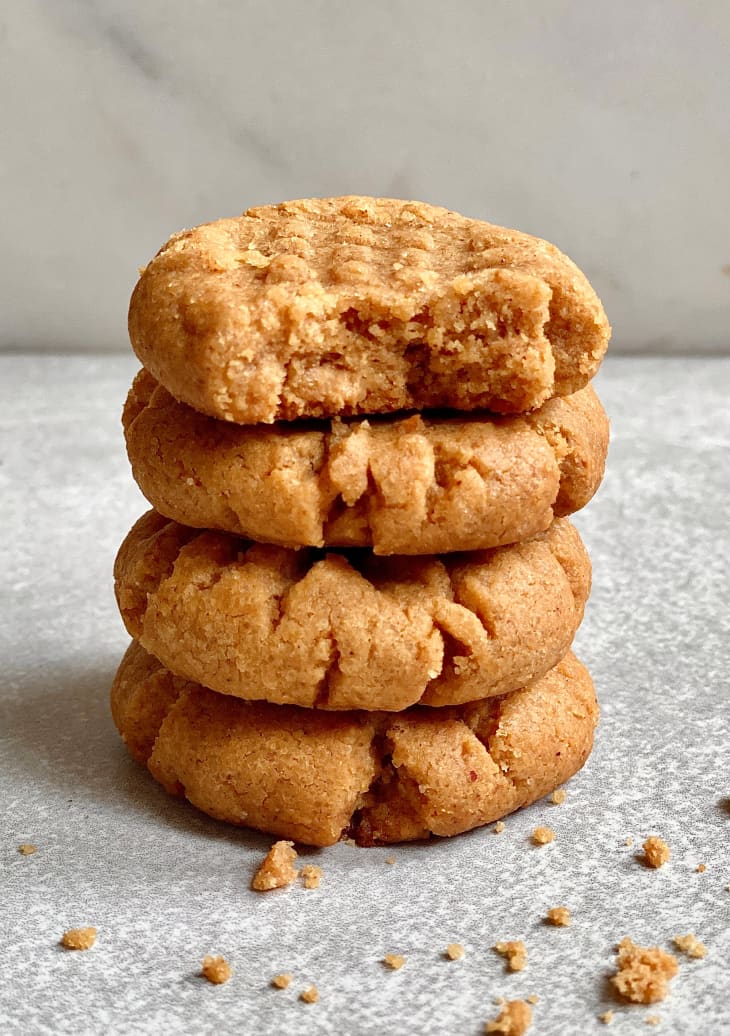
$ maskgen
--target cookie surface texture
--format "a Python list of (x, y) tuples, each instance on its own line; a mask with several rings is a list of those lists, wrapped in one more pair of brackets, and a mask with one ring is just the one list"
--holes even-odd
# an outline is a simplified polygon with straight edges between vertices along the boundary
[(611, 332), (600, 301), (581, 271), (553, 245), (537, 238), (422, 203), (379, 198), (345, 197), (294, 201), (258, 208), (174, 235), (145, 268), (132, 295), (129, 314), (129, 337), (142, 364), (178, 399), (211, 416), (244, 424), (438, 407), (516, 413), (534, 409), (553, 396), (577, 392), (597, 372)]
[(113, 718), (131, 753), (173, 794), (180, 795), (213, 817), (312, 845), (329, 845), (346, 833), (365, 845), (453, 835), (490, 822), (549, 793), (580, 769), (591, 751), (598, 712), (592, 681), (585, 667), (570, 654), (545, 676), (513, 694), (456, 708), (434, 710), (416, 707), (398, 715), (360, 712), (329, 713), (234, 699), (173, 676), (134, 642), (122, 661), (111, 692)]
[(547, 529), (553, 519), (577, 511), (589, 501), (602, 479), (608, 443), (608, 420), (590, 385), (571, 396), (554, 398), (532, 414), (500, 418), (489, 415), (337, 420), (274, 425), (242, 426), (212, 419), (177, 401), (143, 369), (133, 383), (123, 413), (127, 449), (135, 479), (153, 507), (168, 517), (193, 527), (225, 530), (254, 540), (289, 546), (372, 546), (377, 554), (424, 554), (483, 549), (523, 540)]
[(544, 674), (567, 652), (580, 622), (590, 587), (590, 562), (576, 530), (566, 519), (558, 519), (548, 531), (522, 543), (469, 554), (378, 559), (369, 551), (329, 552), (252, 544), (228, 534), (190, 529), (149, 511), (135, 525), (121, 546), (114, 569), (118, 604), (128, 632), (173, 672), (226, 695), (324, 709), (401, 710), (417, 702), (440, 707), (507, 693)]

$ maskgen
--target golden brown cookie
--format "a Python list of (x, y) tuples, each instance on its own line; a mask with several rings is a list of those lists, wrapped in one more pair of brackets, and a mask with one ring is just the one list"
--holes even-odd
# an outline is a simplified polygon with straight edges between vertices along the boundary
[(554, 517), (569, 514), (587, 504), (602, 479), (608, 443), (608, 421), (590, 385), (571, 396), (553, 399), (533, 414), (499, 418), (491, 415), (430, 416), (247, 426), (218, 421), (178, 402), (143, 369), (132, 384), (123, 415), (128, 454), (135, 478), (152, 505), (168, 517), (195, 527), (226, 530), (259, 541), (291, 546), (371, 546), (377, 554), (426, 554), (489, 548), (522, 540), (547, 529)]
[(582, 272), (556, 248), (543, 240), (422, 203), (360, 197), (292, 201), (260, 208), (174, 235), (146, 267), (132, 295), (129, 314), (130, 339), (141, 362), (176, 398), (211, 416), (246, 424), (307, 416), (324, 417), (438, 407), (516, 413), (537, 407), (552, 396), (574, 393), (596, 373), (611, 331), (599, 300)]
[(464, 555), (376, 558), (370, 551), (328, 552), (253, 544), (226, 533), (193, 530), (150, 511), (137, 522), (120, 548), (115, 567), (116, 596), (128, 632), (175, 673), (231, 696), (326, 709), (401, 710), (417, 702), (440, 707), (507, 693), (545, 673), (567, 652), (579, 624), (590, 587), (590, 562), (576, 530), (562, 518), (545, 533), (518, 544)]
[(346, 833), (366, 845), (452, 835), (488, 823), (544, 796), (579, 770), (590, 753), (599, 712), (589, 673), (571, 654), (540, 679), (510, 695), (437, 711), (416, 707), (399, 714), (364, 712), (325, 712), (234, 699), (174, 676), (134, 642), (123, 659), (111, 691), (113, 718), (130, 751), (170, 793), (182, 796), (215, 818), (309, 844), (330, 845)]

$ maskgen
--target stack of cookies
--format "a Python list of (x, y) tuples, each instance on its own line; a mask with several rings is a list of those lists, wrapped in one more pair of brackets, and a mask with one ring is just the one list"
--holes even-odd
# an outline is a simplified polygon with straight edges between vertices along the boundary
[(166, 787), (214, 817), (313, 845), (329, 845), (345, 834), (367, 845), (458, 833), (499, 818), (553, 790), (583, 766), (592, 746), (598, 711), (591, 678), (570, 650), (590, 589), (590, 562), (569, 516), (590, 501), (602, 478), (608, 439), (607, 419), (589, 382), (604, 355), (610, 331), (600, 302), (579, 269), (547, 242), (420, 203), (350, 197), (271, 205), (175, 235), (144, 270), (132, 296), (129, 326), (133, 347), (144, 366), (129, 392), (123, 419), (133, 475), (153, 507), (128, 533), (114, 566), (118, 604), (132, 641), (112, 688), (112, 713), (129, 750)]

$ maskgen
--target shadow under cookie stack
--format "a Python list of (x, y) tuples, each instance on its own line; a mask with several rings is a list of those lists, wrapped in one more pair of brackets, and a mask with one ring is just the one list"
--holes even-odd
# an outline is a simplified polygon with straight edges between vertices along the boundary
[(133, 476), (154, 508), (139, 519), (123, 543), (115, 565), (116, 598), (132, 640), (112, 687), (112, 714), (130, 752), (165, 788), (219, 819), (320, 847), (348, 836), (365, 845), (452, 835), (489, 823), (549, 793), (580, 769), (591, 751), (598, 712), (591, 676), (570, 651), (590, 589), (590, 561), (569, 516), (590, 501), (602, 478), (608, 440), (608, 421), (589, 382), (604, 355), (610, 331), (600, 302), (581, 272), (557, 249), (541, 240), (420, 203), (351, 197), (270, 205), (173, 236), (142, 273), (130, 303), (131, 344), (144, 366), (127, 397), (123, 420)]

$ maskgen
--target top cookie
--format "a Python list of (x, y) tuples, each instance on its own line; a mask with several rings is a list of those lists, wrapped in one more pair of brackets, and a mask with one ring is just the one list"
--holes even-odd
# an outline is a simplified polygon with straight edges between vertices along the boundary
[(244, 423), (440, 407), (515, 413), (531, 410), (553, 396), (576, 392), (597, 372), (611, 332), (600, 301), (582, 273), (559, 250), (545, 241), (422, 203), (358, 197), (294, 201), (251, 209), (238, 218), (224, 219), (174, 235), (143, 272), (130, 301), (129, 329), (132, 346), (145, 367), (178, 399), (211, 416)]

